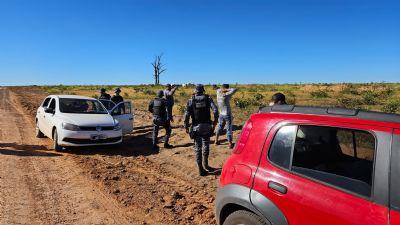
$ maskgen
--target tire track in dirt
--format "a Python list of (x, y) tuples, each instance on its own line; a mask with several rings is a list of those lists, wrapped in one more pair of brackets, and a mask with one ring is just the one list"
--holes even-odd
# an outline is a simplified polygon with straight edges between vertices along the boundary
[(61, 154), (49, 152), (42, 146), (48, 143), (33, 138), (34, 130), (32, 122), (26, 114), (21, 114), (22, 110), (6, 88), (0, 88), (0, 109), (1, 115), (8, 115), (0, 117), (0, 128), (1, 132), (0, 149), (0, 224), (4, 225), (13, 224), (130, 224), (135, 221), (127, 220), (114, 200), (106, 197), (87, 180), (82, 171)]
[[(199, 178), (191, 141), (179, 125), (181, 121), (177, 121), (170, 142), (177, 147), (173, 149), (161, 148), (159, 152), (151, 151), (151, 117), (148, 112), (140, 108), (135, 110), (135, 129), (134, 133), (125, 137), (123, 144), (119, 146), (82, 148), (73, 148), (63, 153), (61, 157), (52, 157), (61, 163), (64, 169), (53, 172), (59, 174), (72, 169), (79, 178), (86, 177), (90, 187), (102, 190), (96, 194), (102, 195), (107, 201), (112, 202), (112, 208), (117, 211), (132, 224), (215, 224), (214, 213), (214, 203), (218, 177), (214, 175)], [(20, 113), (33, 122), (35, 109), (46, 95), (39, 88), (25, 87), (12, 88), (12, 101), (17, 104), (21, 103), (22, 107), (17, 108)], [(221, 167), (224, 161), (231, 151), (224, 146), (211, 146), (210, 165), (217, 167)], [(77, 223), (82, 223), (83, 219), (80, 215), (75, 215)], [(54, 182), (50, 179), (42, 181), (49, 183)], [(161, 130), (160, 137), (165, 133)], [(65, 180), (75, 179), (72, 177)], [(62, 176), (71, 175), (68, 173)], [(35, 140), (30, 140), (33, 144)]]

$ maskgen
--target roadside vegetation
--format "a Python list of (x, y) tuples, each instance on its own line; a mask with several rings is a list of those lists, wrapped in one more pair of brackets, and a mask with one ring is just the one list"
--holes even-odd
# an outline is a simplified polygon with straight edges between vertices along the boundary
[[(277, 92), (281, 92), (285, 94), (289, 104), (317, 106), (334, 106), (387, 112), (390, 113), (400, 113), (400, 83), (377, 83), (355, 84), (344, 83), (342, 84), (287, 84), (243, 85), (238, 84), (230, 86), (240, 89), (232, 98), (232, 105), (236, 123), (240, 124), (244, 122), (250, 114), (258, 110), (259, 107), (268, 104), (272, 95)], [(125, 99), (132, 100), (137, 110), (147, 110), (147, 104), (155, 95), (157, 91), (165, 87), (158, 85), (128, 85), (126, 86), (119, 86), (122, 90), (122, 95)], [(112, 85), (70, 86), (58, 85), (56, 86), (41, 86), (40, 88), (46, 92), (52, 94), (75, 94), (89, 96), (97, 98), (99, 89), (104, 86), (111, 95), (116, 86)], [(186, 102), (193, 93), (193, 87), (180, 87), (175, 95), (176, 102), (174, 109), (174, 113), (180, 123), (180, 117), (184, 112)], [(206, 85), (206, 92), (216, 100), (215, 85)]]

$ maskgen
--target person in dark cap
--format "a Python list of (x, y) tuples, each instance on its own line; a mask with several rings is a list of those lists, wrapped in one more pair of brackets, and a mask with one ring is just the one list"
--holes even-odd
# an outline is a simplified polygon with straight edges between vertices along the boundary
[(159, 127), (161, 126), (165, 128), (166, 132), (166, 134), (164, 138), (164, 147), (167, 148), (173, 148), (173, 146), (168, 143), (172, 131), (170, 121), (170, 116), (168, 108), (168, 104), (167, 100), (163, 98), (164, 94), (165, 93), (161, 90), (157, 92), (157, 94), (156, 98), (152, 100), (149, 104), (148, 109), (153, 115), (153, 131), (152, 138), (153, 150), (159, 149), (158, 148), (158, 137)]
[[(205, 94), (205, 90), (203, 85), (200, 84), (196, 85), (195, 93), (192, 98), (188, 100), (187, 105), (185, 111), (184, 124), (186, 131), (194, 141), (194, 147), (197, 165), (198, 167), (200, 176), (204, 176), (208, 174), (208, 172), (213, 172), (216, 170), (208, 165), (209, 150), (210, 138), (213, 133), (218, 120), (219, 115), (217, 106), (214, 103), (211, 97)], [(214, 121), (211, 120), (211, 116), (210, 109), (214, 115)], [(191, 126), (190, 123), (190, 118), (191, 120)]]
[(100, 91), (99, 101), (100, 100), (110, 100), (111, 98), (111, 96), (107, 93), (105, 88), (101, 88)]
[(168, 84), (167, 83), (166, 88), (164, 91), (164, 96), (168, 103), (168, 108), (170, 116), (171, 121), (173, 122), (173, 114), (174, 98), (173, 96), (178, 87), (174, 85)]
[(288, 104), (286, 102), (286, 98), (284, 94), (280, 93), (276, 93), (272, 96), (271, 101), (269, 105), (271, 106), (276, 105), (284, 105)]
[(114, 91), (115, 95), (111, 98), (111, 102), (112, 101), (116, 104), (117, 104), (124, 101), (123, 97), (120, 95), (121, 91), (121, 90), (118, 86)]

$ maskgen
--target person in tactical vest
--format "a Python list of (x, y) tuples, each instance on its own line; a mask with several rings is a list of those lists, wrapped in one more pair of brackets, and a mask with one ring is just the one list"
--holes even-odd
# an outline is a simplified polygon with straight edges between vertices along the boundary
[(173, 146), (168, 143), (171, 133), (172, 130), (170, 120), (170, 116), (168, 108), (168, 104), (167, 100), (163, 98), (165, 92), (161, 91), (157, 91), (157, 97), (150, 102), (149, 105), (148, 109), (153, 115), (153, 135), (152, 133), (153, 148), (154, 150), (158, 148), (157, 143), (158, 134), (160, 126), (164, 127), (166, 131), (166, 134), (164, 138), (164, 147), (167, 148), (172, 148)]
[(111, 98), (111, 97), (107, 92), (106, 94), (106, 90), (105, 88), (101, 88), (100, 91), (100, 95), (99, 100), (110, 100)]
[(121, 89), (120, 88), (116, 88), (114, 92), (116, 94), (111, 98), (111, 102), (112, 101), (116, 104), (117, 104), (124, 101), (123, 97), (120, 95), (121, 91)]
[[(196, 157), (196, 161), (198, 166), (200, 176), (204, 176), (211, 172), (215, 171), (215, 169), (209, 166), (208, 162), (210, 139), (213, 133), (218, 120), (219, 115), (217, 106), (213, 102), (212, 98), (205, 94), (204, 86), (199, 83), (196, 87), (195, 93), (192, 98), (188, 100), (185, 112), (185, 117), (184, 124), (186, 131), (194, 141), (194, 148)], [(212, 110), (214, 117), (214, 121), (211, 121), (211, 115), (210, 110)], [(191, 119), (191, 127), (190, 124), (190, 117)]]

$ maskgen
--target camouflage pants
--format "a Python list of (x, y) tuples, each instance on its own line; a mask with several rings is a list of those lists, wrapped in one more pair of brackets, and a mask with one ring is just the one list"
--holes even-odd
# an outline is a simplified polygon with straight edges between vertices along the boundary
[[(164, 143), (168, 144), (169, 140), (172, 130), (171, 126), (170, 121), (167, 121), (165, 125), (163, 127), (165, 128), (166, 132), (166, 134), (164, 138)], [(153, 130), (152, 139), (153, 145), (156, 145), (158, 142), (158, 135), (160, 127), (159, 125), (153, 124)]]

